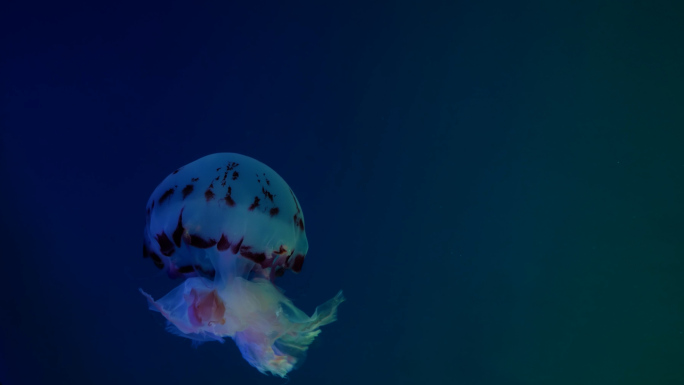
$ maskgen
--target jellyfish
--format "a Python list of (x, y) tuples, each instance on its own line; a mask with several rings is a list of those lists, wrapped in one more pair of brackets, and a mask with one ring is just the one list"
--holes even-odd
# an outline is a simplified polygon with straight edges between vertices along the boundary
[(167, 331), (197, 342), (222, 341), (229, 336), (234, 340), (245, 360), (262, 373), (284, 377), (303, 362), (308, 348), (320, 332), (320, 327), (336, 320), (337, 307), (344, 301), (342, 291), (316, 309), (311, 317), (293, 304), (273, 282), (288, 270), (298, 273), (302, 268), (308, 249), (304, 218), (300, 204), (292, 190), (276, 172), (257, 160), (234, 153), (219, 153), (204, 157), (174, 171), (154, 190), (146, 206), (143, 255), (173, 278), (182, 278), (182, 283), (158, 300), (140, 289), (148, 301), (150, 309), (159, 312), (167, 319)]

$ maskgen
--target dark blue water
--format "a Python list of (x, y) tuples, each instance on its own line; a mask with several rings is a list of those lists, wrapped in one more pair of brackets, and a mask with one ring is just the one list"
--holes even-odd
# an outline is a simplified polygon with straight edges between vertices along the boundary
[(2, 5), (0, 29), (0, 281), (0, 383), (5, 384), (281, 384), (285, 380), (261, 375), (243, 360), (234, 344), (207, 343), (194, 350), (189, 341), (165, 332), (163, 318), (148, 310), (139, 286), (161, 293), (175, 285), (140, 254), (145, 204), (154, 187), (172, 170), (212, 152), (237, 152), (254, 157), (274, 168), (296, 192), (305, 214), (310, 248), (302, 274), (287, 274), (279, 283), (307, 313), (342, 289), (348, 299), (340, 308), (338, 321), (325, 327), (303, 366), (290, 374), (292, 384), (684, 384), (684, 240), (684, 148), (682, 8), (673, 2), (487, 2), (441, 3), (313, 2), (218, 2), (214, 4), (61, 2)]

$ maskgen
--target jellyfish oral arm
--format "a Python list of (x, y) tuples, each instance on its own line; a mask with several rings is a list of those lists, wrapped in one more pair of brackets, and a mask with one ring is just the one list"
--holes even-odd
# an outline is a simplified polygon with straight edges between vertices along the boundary
[(149, 302), (152, 310), (159, 311), (173, 327), (170, 332), (200, 342), (212, 340), (222, 341), (226, 336), (234, 339), (245, 360), (262, 373), (269, 373), (282, 377), (303, 362), (309, 346), (320, 332), (320, 327), (336, 320), (337, 307), (345, 300), (342, 292), (316, 309), (313, 316), (309, 317), (280, 292), (269, 280), (261, 279), (248, 280), (237, 277), (229, 283), (216, 288), (213, 281), (201, 278), (190, 278), (162, 298), (156, 301), (148, 294), (140, 290)]

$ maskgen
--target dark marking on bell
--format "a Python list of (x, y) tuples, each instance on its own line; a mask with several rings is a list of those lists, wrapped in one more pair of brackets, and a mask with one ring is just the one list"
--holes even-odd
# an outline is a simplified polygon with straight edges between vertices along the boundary
[(155, 253), (154, 252), (150, 252), (150, 257), (153, 261), (156, 267), (157, 267), (160, 269), (164, 267), (164, 264), (160, 257)]
[(164, 192), (160, 198), (159, 199), (160, 204), (161, 204), (170, 197), (172, 196), (175, 191), (175, 188), (171, 188)]
[(269, 210), (269, 212), (271, 217), (272, 217), (278, 214), (279, 213), (279, 209), (278, 207), (274, 207)]
[(197, 235), (190, 235), (190, 244), (191, 246), (203, 249), (212, 247), (213, 246), (217, 243), (214, 239), (210, 239), (206, 240), (201, 237)]
[(193, 265), (189, 265), (187, 266), (182, 266), (177, 268), (177, 271), (182, 274), (194, 272), (195, 271), (195, 267)]
[(304, 261), (304, 255), (300, 254), (298, 254), (294, 259), (294, 261), (291, 268), (292, 270), (293, 271), (297, 273), (301, 271)]
[(240, 238), (239, 242), (232, 244), (231, 248), (230, 248), (232, 253), (236, 255), (241, 248), (244, 238)]
[(296, 198), (292, 190), (290, 188), (290, 192), (297, 209), (297, 213), (300, 213), (301, 211), (301, 210), (298, 203)]
[(187, 266), (182, 266), (177, 268), (177, 271), (182, 274), (185, 274), (195, 272), (200, 273), (207, 276), (214, 277), (215, 273), (216, 272), (212, 269), (205, 269), (200, 265), (185, 265)]
[(234, 171), (232, 175), (232, 180), (237, 180), (239, 176), (239, 173), (236, 171)]
[(240, 255), (244, 257), (253, 261), (254, 262), (259, 264), (263, 262), (266, 258), (265, 252), (255, 253), (247, 249), (243, 248), (240, 251)]
[(211, 189), (212, 188), (208, 188), (205, 192), (204, 195), (207, 202), (208, 202), (214, 198), (215, 196), (215, 195)]
[(228, 239), (225, 235), (226, 234), (222, 234), (217, 244), (217, 250), (219, 251), (223, 251), (227, 250), (230, 246), (231, 245)]
[(183, 198), (184, 200), (188, 195), (192, 193), (194, 189), (194, 186), (190, 184), (186, 185), (182, 190)]
[(228, 206), (232, 207), (235, 206), (235, 202), (232, 198), (231, 196), (232, 190), (230, 186), (229, 185), (226, 196), (225, 195), (224, 200)]
[(196, 182), (200, 179), (197, 177), (193, 178), (191, 180), (192, 182)]
[(272, 203), (273, 201), (274, 196), (268, 191), (263, 187), (262, 188), (262, 192), (264, 195), (266, 199), (269, 199)]
[(176, 246), (179, 247), (181, 246), (181, 242), (182, 236), (185, 230), (184, 230), (182, 222), (182, 215), (184, 208), (180, 210), (180, 213), (176, 229), (174, 231), (172, 234), (172, 238)]
[(300, 218), (299, 218), (298, 214), (294, 214), (293, 218), (295, 226), (298, 227), (303, 231), (304, 231), (304, 224), (302, 219)]
[(163, 255), (168, 257), (172, 255), (174, 253), (175, 249), (173, 244), (166, 234), (163, 232), (160, 234), (156, 234), (156, 239), (160, 247), (160, 250)]
[(253, 203), (249, 206), (248, 210), (251, 211), (252, 211), (257, 207), (259, 206), (259, 201), (260, 201), (259, 197), (255, 196), (254, 199)]

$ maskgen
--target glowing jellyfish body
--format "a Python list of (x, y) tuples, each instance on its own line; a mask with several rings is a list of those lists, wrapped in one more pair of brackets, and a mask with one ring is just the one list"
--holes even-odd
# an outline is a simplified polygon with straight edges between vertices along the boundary
[(302, 361), (309, 346), (320, 332), (319, 327), (335, 320), (337, 307), (344, 299), (342, 292), (318, 307), (311, 318), (300, 310), (273, 285), (273, 280), (289, 269), (298, 273), (302, 267), (308, 248), (302, 211), (295, 195), (283, 179), (269, 167), (249, 157), (231, 153), (221, 153), (207, 156), (176, 170), (157, 187), (148, 201), (143, 254), (172, 277), (184, 277), (184, 282), (157, 301), (141, 290), (148, 300), (152, 310), (159, 311), (169, 322), (168, 331), (196, 341), (222, 341), (226, 337), (233, 338), (245, 359), (262, 373), (268, 372), (283, 377)]

